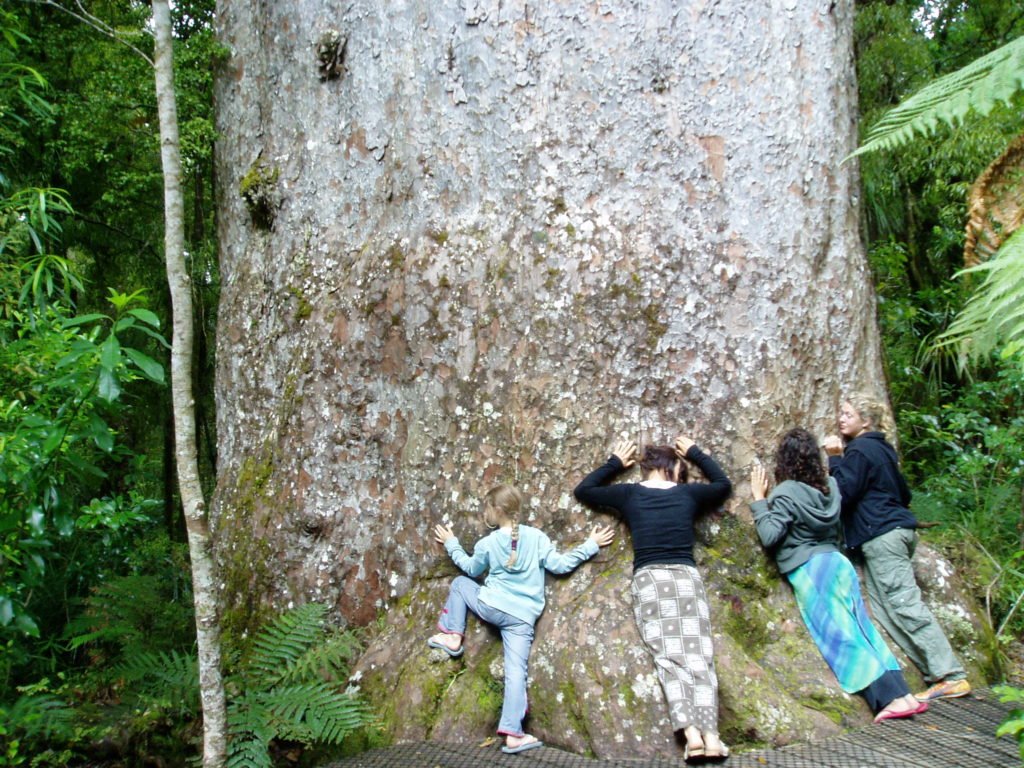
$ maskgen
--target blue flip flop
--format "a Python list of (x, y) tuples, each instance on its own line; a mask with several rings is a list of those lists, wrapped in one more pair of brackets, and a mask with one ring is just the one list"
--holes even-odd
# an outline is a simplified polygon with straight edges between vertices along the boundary
[(543, 742), (536, 739), (535, 741), (527, 742), (516, 747), (501, 746), (501, 751), (506, 754), (514, 754), (537, 748), (544, 746)]
[(464, 652), (464, 646), (460, 646), (457, 650), (453, 650), (441, 643), (432, 640), (428, 640), (427, 643), (429, 647), (441, 650), (447, 653), (450, 658), (459, 658)]

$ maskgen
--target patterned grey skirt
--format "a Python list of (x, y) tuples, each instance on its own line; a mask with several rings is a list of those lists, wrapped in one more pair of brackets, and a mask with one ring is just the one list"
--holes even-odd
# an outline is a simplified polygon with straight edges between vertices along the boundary
[(635, 619), (642, 638), (653, 657), (658, 677), (667, 701), (673, 731), (696, 725), (703, 732), (717, 733), (718, 705), (717, 678), (714, 666), (709, 608), (701, 576), (695, 567), (686, 565), (659, 565), (645, 567), (634, 573), (631, 588)]

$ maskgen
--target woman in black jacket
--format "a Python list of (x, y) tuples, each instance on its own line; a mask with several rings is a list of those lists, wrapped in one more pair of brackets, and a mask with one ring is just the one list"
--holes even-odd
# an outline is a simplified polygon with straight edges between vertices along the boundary
[(866, 586), (876, 619), (919, 669), (930, 687), (916, 697), (922, 701), (963, 696), (971, 691), (964, 668), (956, 657), (947, 638), (924, 602), (913, 571), (912, 558), (917, 544), (916, 519), (909, 509), (911, 493), (900, 470), (895, 450), (885, 439), (887, 413), (883, 404), (859, 392), (842, 404), (838, 420), (840, 435), (826, 438), (824, 447), (829, 457), (829, 472), (836, 481), (841, 494), (846, 548), (862, 552)]
[[(674, 446), (647, 446), (639, 463), (645, 477), (641, 483), (605, 484), (634, 464), (638, 446), (632, 441), (620, 441), (607, 461), (581, 481), (573, 493), (580, 502), (615, 509), (630, 528), (634, 552), (634, 574), (631, 587), (635, 619), (643, 641), (654, 658), (657, 673), (669, 706), (670, 719), (675, 731), (683, 731), (686, 741), (684, 760), (725, 759), (730, 752), (718, 736), (717, 679), (714, 666), (709, 609), (703, 583), (693, 558), (694, 520), (698, 514), (721, 504), (731, 493), (731, 483), (719, 465), (688, 438), (680, 436)], [(708, 479), (709, 483), (686, 483), (687, 473), (683, 457), (697, 465)]]

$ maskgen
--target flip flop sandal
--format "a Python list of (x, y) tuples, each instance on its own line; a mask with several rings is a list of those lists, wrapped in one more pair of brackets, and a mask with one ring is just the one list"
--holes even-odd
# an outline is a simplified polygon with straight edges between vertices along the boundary
[(721, 749), (715, 751), (709, 750), (705, 745), (705, 751), (703, 751), (703, 761), (710, 763), (719, 763), (724, 760), (728, 760), (729, 756), (729, 747), (722, 743)]
[(534, 740), (535, 741), (526, 742), (515, 747), (503, 746), (501, 747), (501, 751), (506, 754), (515, 754), (536, 748), (543, 747), (544, 745), (542, 741)]
[(874, 719), (873, 723), (880, 723), (886, 720), (895, 719), (903, 719), (911, 717), (923, 710), (919, 707), (917, 708), (903, 711), (896, 711), (882, 710)]
[(454, 658), (460, 657), (464, 652), (464, 645), (455, 650), (450, 649), (450, 647), (431, 639), (427, 641), (428, 646), (432, 648), (441, 650), (448, 654), (449, 657)]
[(703, 759), (708, 762), (719, 762), (728, 759), (730, 753), (729, 748), (723, 745), (719, 751), (711, 751), (705, 750)]

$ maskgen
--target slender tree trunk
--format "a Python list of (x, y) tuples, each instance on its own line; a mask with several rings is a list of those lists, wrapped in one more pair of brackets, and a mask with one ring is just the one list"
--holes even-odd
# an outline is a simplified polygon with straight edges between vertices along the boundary
[(204, 728), (204, 748), (203, 765), (209, 768), (223, 765), (226, 756), (225, 695), (220, 669), (220, 639), (214, 573), (205, 505), (199, 479), (191, 371), (193, 335), (193, 318), (190, 281), (184, 258), (184, 223), (178, 127), (173, 75), (171, 21), (167, 0), (153, 0), (153, 15), (155, 38), (155, 79), (158, 102), (165, 197), (165, 254), (173, 311), (173, 343), (171, 359), (172, 387), (178, 480), (186, 522), (191, 560), (198, 643), (200, 686)]

